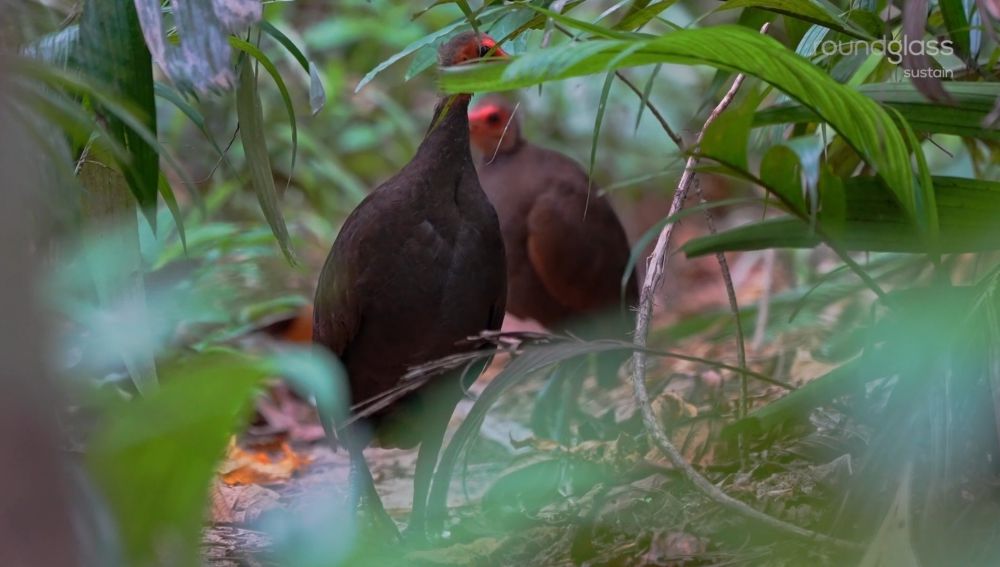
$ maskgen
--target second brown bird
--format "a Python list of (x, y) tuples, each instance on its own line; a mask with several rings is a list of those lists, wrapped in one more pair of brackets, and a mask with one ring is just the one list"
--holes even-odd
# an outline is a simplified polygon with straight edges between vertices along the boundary
[[(626, 234), (608, 199), (590, 182), (584, 169), (574, 160), (558, 152), (538, 146), (524, 139), (512, 104), (504, 98), (490, 95), (479, 101), (470, 111), (471, 142), (483, 154), (477, 168), (482, 187), (497, 211), (506, 248), (508, 283), (507, 311), (517, 317), (534, 319), (554, 332), (568, 331), (586, 338), (626, 338), (634, 320), (629, 309), (637, 302), (638, 290), (634, 270), (622, 294), (621, 280), (628, 263), (630, 249)], [(598, 370), (602, 383), (612, 383), (622, 356), (603, 358)]]

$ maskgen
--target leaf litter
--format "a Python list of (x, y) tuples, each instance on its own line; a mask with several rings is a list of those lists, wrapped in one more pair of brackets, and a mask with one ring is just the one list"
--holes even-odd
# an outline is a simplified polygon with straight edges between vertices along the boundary
[[(587, 417), (574, 424), (573, 443), (565, 445), (534, 435), (529, 425), (531, 407), (542, 382), (540, 376), (512, 387), (491, 409), (478, 439), (456, 471), (448, 498), (450, 516), (446, 538), (418, 551), (403, 551), (407, 565), (505, 564), (588, 565), (692, 565), (757, 563), (765, 557), (774, 565), (792, 564), (780, 557), (809, 558), (821, 564), (836, 564), (825, 553), (794, 542), (749, 546), (749, 533), (761, 530), (711, 504), (684, 481), (661, 454), (648, 444), (627, 383), (602, 391), (590, 377), (584, 384), (581, 407)], [(801, 525), (815, 526), (820, 520), (824, 491), (850, 475), (844, 451), (818, 463), (797, 454), (801, 440), (775, 443), (770, 451), (754, 453), (746, 473), (740, 473), (736, 443), (723, 434), (723, 426), (733, 421), (738, 380), (732, 373), (694, 362), (659, 359), (650, 380), (654, 411), (685, 458), (732, 494), (765, 511)], [(215, 488), (213, 520), (205, 541), (220, 540), (218, 530), (234, 525), (244, 526), (248, 538), (262, 535), (251, 528), (263, 515), (290, 507), (297, 497), (316, 489), (345, 491), (350, 461), (344, 451), (334, 452), (322, 440), (299, 434), (318, 426), (305, 402), (272, 395), (263, 397), (257, 422), (244, 436), (243, 446), (270, 445), (268, 452), (231, 445)], [(673, 268), (677, 284), (658, 313), (655, 328), (669, 328), (692, 312), (682, 306), (688, 289), (699, 313), (717, 311), (726, 319), (724, 290), (705, 265), (678, 260)], [(749, 360), (753, 370), (798, 383), (830, 367), (811, 358), (809, 349), (823, 338), (802, 332), (766, 342)], [(409, 513), (415, 453), (374, 447), (365, 453), (387, 512), (402, 526)], [(724, 325), (711, 325), (699, 332), (666, 342), (668, 349), (712, 360), (732, 362), (734, 349)], [(741, 305), (751, 305), (763, 294), (760, 268), (750, 253), (734, 258)], [(759, 406), (784, 394), (781, 388), (753, 382), (752, 403)], [(260, 557), (260, 549), (246, 554), (236, 539), (224, 554), (214, 549), (220, 565), (234, 558)], [(499, 370), (505, 356), (500, 356), (469, 393), (475, 397)], [(474, 403), (464, 400), (448, 428), (452, 433)], [(536, 330), (529, 321), (510, 324), (514, 330)], [(787, 278), (774, 277), (773, 290), (788, 285)], [(793, 550), (775, 557), (773, 545)]]

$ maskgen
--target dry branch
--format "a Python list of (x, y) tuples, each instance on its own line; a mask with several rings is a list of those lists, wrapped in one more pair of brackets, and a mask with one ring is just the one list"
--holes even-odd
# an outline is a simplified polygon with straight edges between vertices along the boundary
[[(632, 378), (635, 400), (640, 409), (646, 430), (651, 440), (684, 475), (694, 485), (713, 501), (723, 507), (782, 532), (798, 537), (843, 548), (862, 549), (856, 544), (820, 534), (767, 515), (728, 495), (698, 472), (683, 457), (669, 439), (653, 412), (645, 383), (647, 355), (645, 351), (656, 290), (661, 288), (674, 224), (665, 225), (659, 235), (654, 249), (647, 261), (647, 270), (641, 292), (636, 321), (634, 343), (638, 347), (633, 356)], [(694, 179), (698, 159), (692, 150), (672, 201), (668, 216), (676, 215), (680, 210)], [(709, 115), (697, 137), (693, 149), (697, 150), (707, 129), (733, 101), (745, 78), (741, 73), (724, 97)]]

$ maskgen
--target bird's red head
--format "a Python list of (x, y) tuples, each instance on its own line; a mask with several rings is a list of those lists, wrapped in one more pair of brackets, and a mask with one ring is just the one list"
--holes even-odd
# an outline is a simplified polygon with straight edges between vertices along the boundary
[(479, 100), (469, 112), (470, 137), (472, 144), (488, 158), (515, 148), (520, 138), (519, 124), (514, 115), (514, 108), (509, 101), (498, 96), (489, 96)]
[(462, 64), (485, 57), (508, 57), (508, 54), (498, 47), (495, 40), (486, 34), (478, 34), (472, 31), (468, 31), (457, 35), (441, 46), (439, 50), (439, 61), (442, 66), (450, 66)]

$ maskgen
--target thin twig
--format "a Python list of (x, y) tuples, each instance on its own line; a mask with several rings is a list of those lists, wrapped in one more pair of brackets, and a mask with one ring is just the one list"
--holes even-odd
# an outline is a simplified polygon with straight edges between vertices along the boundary
[[(557, 0), (550, 5), (549, 9), (554, 12), (561, 13), (563, 9), (569, 0)], [(539, 47), (543, 49), (547, 47), (551, 39), (551, 34), (552, 28), (546, 27)], [(551, 24), (555, 27), (565, 32), (566, 30), (562, 28), (555, 21), (550, 18), (547, 18), (547, 25)], [(572, 34), (568, 34), (572, 38)]]
[[(666, 119), (651, 102), (648, 98), (645, 102), (646, 107), (659, 123), (661, 127), (667, 135), (675, 144), (679, 149), (683, 145), (682, 138), (671, 127)], [(620, 80), (642, 100), (644, 97), (642, 91), (621, 72), (622, 71), (614, 71), (616, 77)], [(558, 23), (554, 23), (554, 27), (574, 41), (580, 40), (569, 30)]]
[[(666, 119), (650, 101), (646, 99), (646, 107), (659, 123), (665, 132), (678, 147), (682, 147), (682, 139), (670, 126)], [(621, 72), (616, 70), (615, 74), (620, 80), (642, 100), (644, 94)]]
[[(720, 251), (715, 254), (722, 274), (730, 307), (734, 318), (736, 335), (738, 367), (743, 368), (747, 367), (744, 331), (740, 317), (739, 307), (734, 285), (728, 263), (724, 253)], [(745, 374), (740, 374), (740, 395), (738, 407), (738, 419), (744, 419), (748, 412), (748, 381)], [(717, 231), (711, 210), (706, 208), (704, 212), (707, 226), (710, 234), (715, 235)], [(698, 181), (692, 183), (701, 204), (707, 203)], [(735, 82), (734, 87), (738, 88)]]
[(489, 160), (484, 165), (491, 165), (495, 160), (507, 134), (511, 125), (513, 124), (520, 105), (520, 100), (514, 106), (510, 114), (495, 148)]
[(194, 182), (197, 184), (201, 184), (209, 181), (222, 164), (225, 163), (228, 165), (227, 154), (233, 146), (239, 132), (239, 126), (238, 123), (229, 141), (213, 166), (207, 175), (202, 179)]
[[(646, 376), (646, 352), (637, 349), (633, 357), (632, 379), (635, 400), (641, 411), (645, 428), (651, 440), (668, 458), (673, 466), (682, 471), (685, 477), (708, 497), (721, 506), (780, 531), (794, 536), (843, 548), (862, 549), (859, 545), (808, 530), (783, 521), (761, 512), (728, 495), (694, 469), (672, 444), (653, 412), (645, 382)], [(642, 286), (636, 321), (634, 342), (641, 350), (646, 347), (655, 294), (662, 284), (674, 224), (667, 224), (660, 232), (654, 250), (648, 259), (646, 275)], [(693, 180), (698, 159), (692, 151), (673, 198), (668, 216), (676, 214), (681, 208)], [(695, 148), (700, 144), (705, 131), (732, 102), (744, 79), (742, 73), (736, 79), (728, 92), (710, 114), (695, 141)]]

